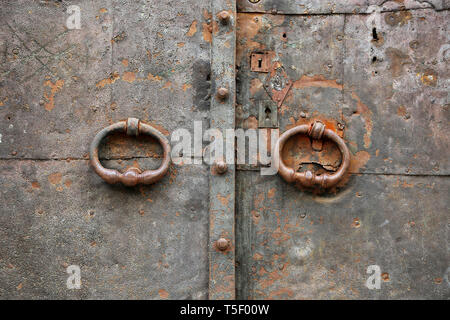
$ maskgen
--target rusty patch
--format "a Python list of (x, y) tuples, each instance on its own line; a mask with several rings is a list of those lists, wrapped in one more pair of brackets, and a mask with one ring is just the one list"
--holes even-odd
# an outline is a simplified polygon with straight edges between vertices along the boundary
[(49, 80), (45, 81), (44, 85), (50, 88), (50, 93), (44, 92), (44, 96), (47, 101), (44, 105), (45, 109), (45, 110), (50, 111), (55, 107), (54, 103), (54, 99), (55, 95), (58, 91), (60, 91), (64, 84), (64, 80), (60, 79), (54, 83)]
[(385, 17), (385, 21), (388, 25), (393, 26), (400, 26), (404, 25), (408, 23), (408, 21), (412, 19), (412, 14), (408, 11), (400, 11), (396, 12), (392, 12), (386, 15)]
[(337, 80), (330, 79), (326, 79), (323, 75), (319, 75), (309, 76), (304, 75), (298, 80), (294, 81), (293, 86), (293, 88), (298, 89), (308, 88), (311, 87), (332, 88), (343, 90), (343, 85), (337, 83)]
[(198, 24), (197, 20), (194, 20), (191, 24), (187, 33), (186, 34), (187, 37), (192, 37), (197, 31), (197, 24)]
[(431, 69), (427, 69), (422, 73), (420, 75), (420, 79), (423, 84), (429, 86), (436, 87), (438, 79), (438, 75), (437, 72)]

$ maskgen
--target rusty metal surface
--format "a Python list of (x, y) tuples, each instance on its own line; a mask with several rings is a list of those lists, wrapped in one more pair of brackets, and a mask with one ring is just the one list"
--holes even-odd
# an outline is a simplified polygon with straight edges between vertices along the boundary
[[(287, 93), (277, 110), (281, 134), (292, 128), (318, 120), (344, 140), (350, 150), (350, 175), (342, 181), (342, 185), (324, 194), (297, 189), (277, 177), (262, 176), (256, 171), (238, 171), (236, 178), (237, 210), (236, 231), (237, 299), (405, 299), (450, 299), (448, 247), (449, 168), (450, 122), (448, 94), (448, 30), (449, 12), (426, 9), (404, 10), (400, 8), (375, 15), (353, 13), (352, 1), (338, 2), (349, 6), (332, 11), (324, 1), (307, 2), (318, 7), (307, 14), (298, 11), (297, 2), (272, 1), (278, 5), (278, 14), (273, 14), (267, 1), (261, 1), (262, 13), (238, 13), (237, 52), (238, 68), (236, 126), (243, 128), (258, 128), (259, 101), (269, 98), (271, 92)], [(339, 150), (333, 143), (325, 141), (320, 147), (306, 136), (296, 136), (287, 141), (282, 154), (285, 163), (299, 173), (311, 171), (320, 174), (337, 172), (342, 160)], [(269, 75), (251, 71), (250, 58), (253, 52), (273, 51), (272, 64), (280, 73)], [(383, 280), (380, 290), (369, 290), (365, 285), (368, 276), (366, 272), (368, 265), (380, 265)], [(240, 11), (252, 11), (245, 1), (239, 1)], [(272, 90), (267, 90), (264, 84), (272, 84)], [(297, 14), (284, 15), (280, 11)]]
[[(254, 51), (269, 50), (275, 52), (273, 59), (288, 76), (284, 81), (277, 80), (279, 93), (287, 86), (290, 80), (293, 84), (279, 109), (280, 134), (295, 126), (321, 120), (329, 128), (345, 139), (350, 149), (352, 158), (351, 172), (446, 175), (450, 172), (448, 157), (449, 133), (448, 84), (449, 70), (446, 64), (448, 53), (448, 11), (416, 10), (381, 14), (381, 29), (377, 30), (378, 41), (374, 41), (373, 28), (367, 15), (279, 15), (238, 13), (237, 65), (239, 69), (236, 125), (243, 128), (258, 127), (258, 101), (269, 98), (264, 86), (268, 75), (264, 73), (251, 72), (249, 58)], [(291, 143), (301, 145), (302, 152), (293, 152), (290, 158), (293, 166), (300, 168), (302, 163), (310, 162), (335, 171), (339, 165), (339, 151), (331, 144), (324, 144), (322, 152), (316, 153), (308, 142), (299, 137)], [(397, 17), (394, 23), (389, 22), (392, 15)]]
[[(446, 177), (430, 177), (379, 175), (362, 175), (350, 180), (345, 190), (334, 196), (318, 196), (304, 192), (286, 183), (277, 176), (269, 177), (250, 171), (237, 171), (236, 193), (240, 195), (237, 199), (236, 253), (237, 269), (236, 274), (237, 298), (244, 299), (450, 299), (450, 287), (447, 281), (449, 274), (448, 237), (450, 180)], [(370, 290), (364, 285), (369, 276), (366, 271), (370, 265), (380, 265), (383, 279), (380, 290)]]
[[(210, 184), (210, 234), (209, 245), (210, 249), (209, 262), (210, 273), (209, 288), (209, 299), (235, 299), (235, 232), (234, 228), (235, 220), (235, 164), (228, 164), (226, 171), (222, 170), (225, 159), (214, 159), (218, 165), (211, 167)], [(212, 92), (216, 92), (211, 100), (211, 108), (210, 115), (211, 127), (220, 130), (225, 137), (225, 129), (234, 128), (235, 118), (235, 52), (236, 30), (236, 4), (234, 0), (220, 0), (211, 2), (212, 29), (211, 65)], [(226, 10), (230, 16), (227, 24), (221, 24), (217, 15)], [(228, 246), (223, 245), (226, 240)], [(219, 169), (218, 173), (215, 168)]]
[(312, 1), (308, 0), (237, 0), (238, 12), (253, 12), (264, 13), (287, 14), (315, 14), (352, 13), (350, 14), (371, 12), (371, 6), (379, 6), (382, 11), (401, 9), (412, 9), (431, 8), (437, 10), (441, 10), (450, 8), (450, 1), (446, 0), (394, 0), (390, 1), (384, 0), (316, 0)]
[[(4, 299), (25, 298), (65, 298), (206, 299), (208, 295), (209, 206), (208, 167), (204, 165), (190, 166), (171, 165), (168, 174), (156, 185), (131, 188), (107, 185), (88, 165), (89, 144), (100, 129), (129, 117), (136, 117), (152, 125), (167, 137), (176, 128), (192, 130), (193, 120), (209, 122), (209, 89), (210, 33), (207, 28), (210, 2), (184, 1), (173, 7), (173, 1), (35, 1), (21, 0), (17, 1), (2, 1), (0, 7), (0, 159), (0, 277), (0, 297)], [(105, 167), (123, 171), (130, 167), (156, 170), (162, 161), (162, 151), (159, 143), (150, 137), (130, 137), (119, 134), (108, 137), (100, 147), (100, 158)], [(70, 290), (65, 286), (68, 275), (65, 269), (70, 265), (80, 265), (82, 286), (80, 290)], [(81, 7), (81, 30), (66, 29), (67, 8), (70, 3)]]
[[(180, 127), (190, 129), (194, 120), (207, 122), (209, 103), (209, 86), (208, 82), (210, 34), (207, 27), (209, 2), (193, 5), (188, 1), (175, 8), (169, 0), (156, 2), (111, 0), (99, 1), (70, 1), (81, 7), (81, 30), (67, 30), (66, 23), (68, 2), (19, 0), (21, 1), (2, 1), (0, 15), (0, 50), (2, 54), (0, 69), (0, 133), (2, 137), (0, 152), (2, 158), (31, 159), (88, 158), (89, 144), (85, 143), (93, 138), (99, 129), (129, 117), (134, 117), (144, 120), (166, 135)], [(112, 157), (146, 156), (146, 150), (124, 150), (119, 154), (105, 154)]]
[[(173, 166), (169, 174), (155, 185), (130, 188), (109, 185), (91, 171), (87, 160), (58, 161), (2, 160), (0, 164), (0, 182), (2, 186), (0, 208), (0, 298), (5, 299), (25, 298), (33, 299), (206, 299), (208, 295), (208, 245), (208, 189), (199, 187), (208, 184), (208, 168), (201, 166)], [(68, 290), (66, 286), (67, 275), (66, 268), (70, 265), (80, 265), (82, 286), (80, 290)], [(133, 161), (115, 161), (107, 162), (108, 167), (121, 169), (133, 164)], [(142, 165), (152, 167), (147, 159)]]

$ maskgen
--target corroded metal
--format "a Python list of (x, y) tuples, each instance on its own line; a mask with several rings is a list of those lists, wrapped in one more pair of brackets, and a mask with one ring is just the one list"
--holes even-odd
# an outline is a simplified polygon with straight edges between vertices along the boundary
[[(95, 172), (108, 183), (113, 184), (120, 182), (127, 186), (135, 186), (138, 184), (151, 184), (157, 182), (165, 176), (169, 168), (170, 160), (170, 152), (171, 148), (169, 142), (165, 136), (157, 130), (149, 125), (142, 122), (135, 118), (128, 118), (128, 121), (121, 121), (105, 128), (96, 135), (90, 147), (90, 162)], [(108, 169), (103, 167), (100, 162), (98, 155), (99, 146), (101, 142), (106, 136), (116, 132), (125, 132), (129, 135), (137, 136), (141, 134), (152, 136), (157, 139), (163, 148), (163, 160), (159, 168), (155, 170), (146, 170), (142, 172), (139, 168), (133, 167), (129, 168), (123, 173), (113, 169)]]
[[(326, 129), (322, 122), (317, 121), (309, 126), (307, 125), (301, 125), (293, 128), (283, 133), (277, 141), (275, 148), (275, 159), (279, 164), (279, 173), (283, 178), (285, 180), (290, 183), (294, 182), (303, 187), (309, 188), (314, 186), (318, 186), (324, 188), (329, 188), (339, 183), (345, 176), (348, 170), (350, 163), (350, 153), (344, 141), (336, 133), (329, 129)], [(338, 147), (342, 155), (341, 165), (334, 174), (324, 173), (317, 175), (311, 171), (301, 172), (297, 172), (293, 169), (286, 166), (281, 156), (280, 152), (288, 139), (297, 134), (304, 134), (308, 135), (312, 138), (318, 140), (323, 138), (328, 139), (335, 143)]]
[(227, 172), (228, 168), (227, 164), (222, 160), (218, 160), (220, 161), (216, 161), (214, 164), (215, 171), (220, 174), (225, 174), (223, 173)]
[[(220, 174), (215, 174), (213, 167), (210, 179), (210, 231), (209, 270), (210, 274), (209, 283), (209, 299), (234, 299), (235, 295), (235, 244), (234, 240), (235, 200), (235, 165), (227, 163), (227, 172)], [(225, 137), (225, 130), (235, 126), (235, 52), (236, 30), (236, 7), (235, 0), (216, 0), (211, 2), (211, 6), (213, 21), (212, 43), (211, 50), (211, 70), (212, 88), (218, 92), (211, 100), (210, 120), (211, 126), (220, 130)], [(225, 252), (218, 249), (214, 243), (215, 239), (223, 238), (229, 240), (229, 247)], [(222, 24), (218, 22), (217, 13), (227, 11), (230, 17), (228, 24)], [(216, 159), (217, 162), (223, 159)]]

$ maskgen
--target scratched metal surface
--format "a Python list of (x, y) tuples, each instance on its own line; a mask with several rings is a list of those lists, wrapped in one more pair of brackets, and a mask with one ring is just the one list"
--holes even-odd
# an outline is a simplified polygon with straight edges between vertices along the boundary
[[(208, 243), (209, 235), (208, 195), (208, 168), (204, 166), (171, 166), (169, 173), (163, 180), (149, 187), (126, 188), (106, 185), (90, 168), (87, 161), (89, 145), (96, 133), (109, 124), (128, 117), (137, 117), (152, 124), (165, 135), (177, 128), (192, 130), (193, 120), (209, 122), (209, 88), (210, 34), (207, 27), (209, 2), (183, 1), (174, 8), (172, 1), (2, 1), (0, 7), (0, 45), (2, 54), (0, 69), (0, 185), (0, 298), (5, 299), (25, 298), (38, 299), (47, 298), (56, 299), (67, 298), (204, 299), (208, 298)], [(102, 148), (102, 157), (117, 160), (104, 162), (105, 166), (122, 169), (137, 162), (142, 168), (156, 168), (161, 149), (150, 139), (134, 139), (118, 136), (109, 138), (108, 144)], [(68, 290), (66, 267), (73, 264), (81, 266), (82, 290)], [(81, 11), (81, 30), (66, 30), (68, 4), (80, 5)]]
[(237, 0), (238, 12), (280, 13), (278, 14), (319, 14), (342, 13), (363, 13), (372, 12), (374, 6), (378, 6), (382, 11), (389, 10), (395, 10), (400, 8), (413, 9), (431, 8), (437, 10), (449, 9), (450, 5), (450, 1), (446, 0), (334, 0), (320, 1), (298, 0)]
[[(236, 258), (237, 298), (287, 298), (291, 299), (312, 298), (372, 298), (431, 298), (448, 299), (450, 295), (447, 270), (449, 266), (448, 245), (449, 137), (448, 30), (449, 12), (429, 9), (401, 10), (381, 13), (378, 19), (366, 14), (343, 14), (293, 15), (250, 13), (238, 13), (237, 56), (238, 74), (236, 123), (239, 128), (258, 128), (258, 101), (269, 97), (264, 85), (271, 82), (283, 89), (289, 79), (294, 83), (278, 110), (280, 133), (294, 126), (319, 119), (344, 138), (351, 152), (351, 174), (338, 188), (321, 195), (293, 188), (278, 177), (261, 177), (259, 171), (239, 171), (236, 178), (237, 192)], [(335, 171), (340, 163), (340, 154), (334, 145), (325, 142), (321, 152), (313, 152), (309, 138), (295, 137), (286, 146), (283, 155), (286, 163), (298, 170)], [(250, 67), (251, 52), (274, 52), (272, 63), (278, 63), (287, 76), (277, 79), (266, 73), (251, 72)], [(365, 288), (366, 268), (373, 263), (381, 266), (386, 278), (381, 290), (372, 291)]]

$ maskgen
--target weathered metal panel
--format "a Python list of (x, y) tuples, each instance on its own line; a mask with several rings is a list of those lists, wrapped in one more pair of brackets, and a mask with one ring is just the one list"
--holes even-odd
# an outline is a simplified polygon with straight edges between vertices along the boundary
[[(236, 228), (237, 254), (237, 298), (242, 299), (450, 299), (448, 247), (449, 243), (448, 216), (450, 184), (448, 177), (426, 177), (364, 174), (351, 179), (345, 190), (334, 196), (319, 196), (303, 192), (281, 180), (279, 176), (267, 177), (251, 171), (238, 171), (236, 193), (240, 195), (237, 202), (237, 224)], [(365, 286), (370, 274), (365, 273), (369, 265), (378, 265), (381, 269), (381, 288), (370, 290)]]
[(431, 8), (437, 10), (441, 10), (450, 8), (450, 2), (447, 0), (402, 0), (398, 1), (374, 0), (316, 0), (312, 1), (308, 0), (238, 0), (238, 12), (245, 12), (273, 13), (282, 14), (323, 14), (346, 13), (371, 13), (376, 6), (382, 11), (401, 9), (412, 9)]
[[(367, 15), (295, 16), (252, 14), (239, 14), (237, 60), (238, 72), (237, 127), (258, 127), (258, 101), (269, 97), (264, 84), (277, 79), (269, 74), (250, 71), (250, 56), (253, 52), (267, 51), (274, 52), (273, 64), (279, 65), (287, 75), (285, 79), (281, 77), (285, 84), (290, 80), (293, 84), (279, 109), (279, 122), (281, 132), (298, 125), (320, 119), (346, 139), (353, 156), (351, 172), (406, 174), (448, 174), (450, 170), (448, 159), (449, 131), (448, 95), (447, 40), (447, 29), (448, 11), (418, 10), (398, 13), (384, 13), (380, 15), (382, 25), (377, 32), (378, 41), (374, 41), (373, 28)], [(335, 170), (339, 164), (339, 153), (334, 145), (325, 145), (323, 152), (314, 156), (311, 145), (304, 136), (290, 141), (297, 144), (297, 149), (288, 155), (286, 161), (297, 167), (308, 159), (331, 170)], [(406, 16), (406, 21), (392, 26), (386, 22), (392, 14)], [(421, 43), (415, 50), (409, 46), (417, 44)]]
[[(35, 299), (206, 299), (208, 295), (208, 189), (199, 187), (208, 185), (208, 169), (202, 166), (174, 166), (169, 174), (155, 185), (132, 188), (108, 185), (94, 173), (86, 160), (59, 161), (1, 160), (0, 181), (2, 187), (0, 209), (0, 297), (4, 299), (22, 298)], [(70, 265), (80, 265), (82, 286), (80, 290), (67, 290), (66, 283), (68, 276), (65, 269)], [(135, 159), (128, 161), (109, 161), (104, 164), (112, 168), (123, 169), (133, 163)], [(140, 159), (146, 167), (154, 167), (152, 161)]]
[[(173, 130), (183, 128), (192, 131), (193, 120), (209, 121), (209, 69), (211, 35), (208, 28), (210, 2), (184, 1), (173, 7), (173, 1), (22, 1), (2, 1), (0, 11), (1, 64), (0, 69), (0, 157), (1, 187), (0, 194), (0, 297), (5, 298), (69, 298), (204, 299), (208, 297), (208, 240), (209, 236), (208, 171), (207, 166), (172, 165), (167, 176), (155, 185), (130, 188), (108, 185), (90, 169), (87, 161), (89, 146), (96, 133), (111, 123), (131, 117), (139, 118), (151, 124), (168, 137)], [(131, 165), (152, 169), (160, 163), (161, 148), (153, 139), (144, 137), (137, 139), (116, 135), (108, 138), (100, 153), (102, 159), (116, 159), (103, 162), (105, 166), (122, 170)], [(80, 265), (82, 286), (81, 290), (69, 290), (66, 286), (68, 265)], [(66, 26), (68, 4), (78, 5), (81, 10), (81, 30), (69, 30)]]
[[(229, 163), (225, 172), (214, 166), (211, 167), (210, 184), (210, 259), (209, 263), (210, 269), (209, 299), (235, 299), (235, 232), (234, 228), (235, 220), (235, 165)], [(235, 118), (235, 52), (236, 30), (236, 1), (221, 0), (212, 2), (212, 19), (211, 76), (212, 94), (210, 115), (211, 127), (220, 131), (225, 138), (225, 129), (234, 128)], [(224, 152), (223, 158), (216, 158), (217, 163), (226, 161)], [(219, 21), (222, 12), (229, 19)]]
[[(81, 30), (68, 30), (66, 24), (68, 3), (56, 1), (21, 1), (2, 1), (1, 14), (0, 49), (2, 53), (0, 99), (0, 133), (2, 137), (0, 151), (3, 158), (23, 158), (36, 159), (59, 158), (87, 158), (90, 140), (101, 128), (129, 117), (136, 117), (152, 124), (163, 133), (168, 134), (178, 128), (192, 129), (193, 120), (201, 121), (208, 117), (208, 102), (209, 86), (206, 80), (209, 72), (210, 48), (210, 35), (207, 24), (209, 8), (209, 1), (202, 4), (183, 2), (175, 10), (171, 1), (160, 1), (153, 3), (146, 1), (74, 1), (81, 8)], [(134, 150), (124, 151), (123, 157), (135, 155)]]
[[(448, 227), (449, 155), (448, 69), (446, 65), (448, 44), (448, 11), (422, 9), (378, 14), (287, 15), (252, 13), (238, 13), (237, 64), (239, 68), (236, 125), (243, 128), (258, 128), (258, 102), (274, 95), (273, 87), (280, 92), (293, 82), (277, 111), (281, 134), (290, 128), (318, 119), (345, 140), (351, 152), (351, 174), (337, 189), (325, 194), (297, 189), (276, 177), (261, 176), (257, 171), (239, 171), (237, 175), (237, 224), (236, 229), (237, 297), (244, 299), (312, 299), (449, 298), (448, 269)], [(336, 171), (341, 162), (339, 152), (332, 143), (324, 142), (318, 151), (308, 137), (299, 136), (289, 140), (281, 154), (285, 163), (299, 171), (309, 169), (318, 172)], [(272, 56), (272, 68), (279, 73), (251, 72), (250, 54), (269, 51)], [(368, 276), (366, 272), (368, 265), (380, 265), (383, 279), (380, 290), (370, 290), (365, 286)]]

